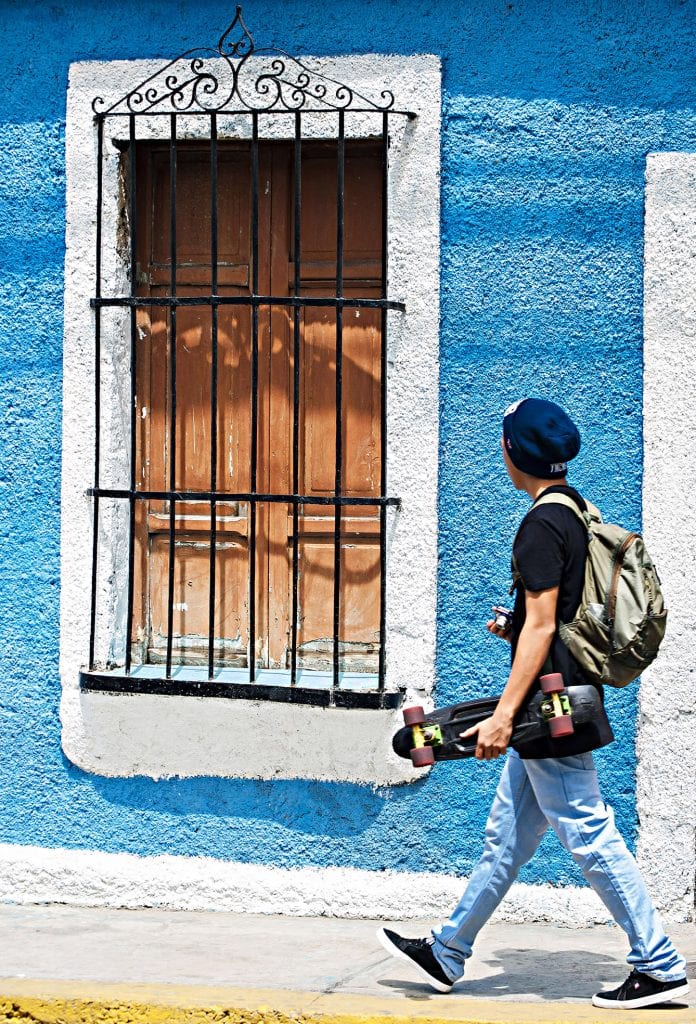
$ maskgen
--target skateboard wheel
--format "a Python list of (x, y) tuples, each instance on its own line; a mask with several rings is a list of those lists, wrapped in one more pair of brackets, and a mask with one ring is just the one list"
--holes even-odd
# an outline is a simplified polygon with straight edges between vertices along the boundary
[(539, 680), (542, 692), (545, 694), (560, 693), (564, 688), (564, 683), (562, 673), (550, 673), (545, 675), (541, 676)]
[(422, 725), (425, 721), (425, 716), (423, 708), (420, 706), (414, 706), (403, 709), (403, 713), (404, 721), (407, 726), (413, 726)]
[(557, 717), (551, 718), (548, 724), (551, 737), (558, 738), (570, 735), (574, 733), (574, 727), (572, 719), (570, 715), (565, 715)]
[(415, 767), (425, 767), (435, 763), (435, 756), (432, 747), (413, 748), (410, 753), (412, 762)]

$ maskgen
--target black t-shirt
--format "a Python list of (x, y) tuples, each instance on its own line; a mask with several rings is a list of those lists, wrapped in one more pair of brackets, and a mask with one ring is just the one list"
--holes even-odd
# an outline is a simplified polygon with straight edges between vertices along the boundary
[[(534, 504), (520, 526), (513, 547), (513, 557), (521, 578), (516, 590), (511, 633), (512, 656), (514, 660), (518, 638), (526, 617), (525, 591), (537, 592), (559, 586), (557, 617), (560, 622), (569, 622), (575, 617), (582, 595), (587, 547), (587, 532), (580, 519), (572, 509), (560, 504)], [(576, 726), (573, 735), (555, 740), (550, 738), (532, 741), (518, 748), (521, 758), (561, 757), (593, 750), (612, 742), (614, 736), (604, 711), (596, 721)], [(551, 671), (562, 673), (566, 687), (589, 682), (556, 631), (550, 650)], [(568, 486), (554, 485), (543, 491), (544, 495), (558, 492), (572, 497), (583, 511), (586, 506), (578, 492)], [(539, 689), (537, 682), (530, 691), (530, 695)]]

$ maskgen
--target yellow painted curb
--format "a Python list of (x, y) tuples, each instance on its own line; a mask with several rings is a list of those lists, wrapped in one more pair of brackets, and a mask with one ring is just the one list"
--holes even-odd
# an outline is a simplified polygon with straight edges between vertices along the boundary
[[(482, 999), (455, 995), (373, 997), (335, 993), (299, 992), (198, 986), (114, 984), (13, 978), (0, 980), (0, 1024), (22, 1021), (26, 1024), (415, 1024), (600, 1024), (617, 1023), (617, 1012), (597, 1009), (584, 1002), (520, 1002)], [(668, 1010), (621, 1011), (620, 1024), (654, 1024), (660, 1020), (672, 1024), (696, 1024), (696, 1008), (676, 1005)]]

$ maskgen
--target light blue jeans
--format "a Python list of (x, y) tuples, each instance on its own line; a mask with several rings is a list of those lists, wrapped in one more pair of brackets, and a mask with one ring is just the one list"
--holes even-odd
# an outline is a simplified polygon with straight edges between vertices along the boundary
[(673, 981), (685, 976), (686, 964), (665, 933), (635, 861), (616, 828), (612, 811), (602, 800), (591, 753), (551, 759), (523, 760), (513, 751), (509, 752), (487, 823), (484, 852), (471, 875), (463, 897), (448, 921), (433, 931), (435, 956), (452, 981), (460, 978), (478, 932), (492, 914), (525, 864), (533, 855), (549, 825), (578, 864), (586, 880), (598, 894), (617, 923), (625, 930), (630, 942), (628, 965), (661, 981)]

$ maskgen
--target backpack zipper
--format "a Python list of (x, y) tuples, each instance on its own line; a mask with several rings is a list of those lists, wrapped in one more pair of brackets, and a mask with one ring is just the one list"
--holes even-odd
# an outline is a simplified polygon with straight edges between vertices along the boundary
[(639, 535), (635, 533), (629, 533), (620, 546), (615, 556), (614, 565), (607, 604), (607, 613), (608, 623), (611, 631), (613, 628), (618, 592), (618, 582), (620, 577), (623, 560), (629, 548), (633, 542), (639, 539)]

